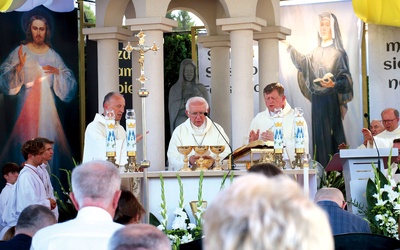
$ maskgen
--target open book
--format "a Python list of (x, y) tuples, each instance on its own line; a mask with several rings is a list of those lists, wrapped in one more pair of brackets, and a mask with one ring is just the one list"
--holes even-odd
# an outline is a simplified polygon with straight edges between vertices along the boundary
[[(238, 160), (245, 161), (249, 161), (250, 159), (249, 155), (251, 151), (251, 149), (273, 149), (274, 147), (274, 142), (272, 141), (268, 141), (256, 140), (240, 147), (233, 151), (233, 158), (235, 162)], [(226, 159), (231, 155), (229, 155), (224, 159)]]
[(328, 82), (331, 77), (333, 77), (333, 74), (332, 73), (328, 73), (326, 74), (321, 78), (317, 78), (313, 80), (314, 83), (320, 86), (321, 86), (320, 83), (322, 81)]

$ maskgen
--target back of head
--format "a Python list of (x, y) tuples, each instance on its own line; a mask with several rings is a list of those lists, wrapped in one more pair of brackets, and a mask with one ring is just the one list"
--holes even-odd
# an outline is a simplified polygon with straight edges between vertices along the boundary
[(270, 177), (283, 174), (282, 170), (275, 165), (276, 164), (268, 163), (260, 163), (254, 165), (249, 168), (248, 172), (253, 173), (260, 173), (266, 176)]
[(100, 203), (106, 206), (111, 203), (114, 195), (120, 189), (121, 181), (120, 175), (117, 168), (111, 162), (98, 160), (96, 161), (90, 161), (78, 166), (73, 169), (71, 180), (73, 193), (76, 200), (80, 206), (83, 206), (85, 201), (88, 201)]
[(57, 223), (57, 221), (53, 213), (47, 207), (40, 205), (34, 204), (36, 205), (31, 205), (26, 207), (21, 213), (17, 221), (15, 234), (25, 234), (33, 237), (34, 234), (39, 230), (50, 225)]
[(250, 173), (235, 180), (231, 186), (220, 193), (210, 207), (206, 210), (204, 227), (205, 233), (205, 249), (237, 250), (252, 249), (297, 249), (301, 250), (326, 249), (333, 249), (333, 240), (328, 219), (324, 212), (304, 195), (302, 189), (292, 180), (284, 176), (278, 176), (269, 178), (262, 175)]
[(135, 223), (141, 220), (142, 216), (145, 212), (145, 210), (138, 200), (131, 191), (127, 190), (122, 190), (121, 195), (118, 202), (118, 206), (115, 213), (114, 220), (115, 222), (126, 225), (127, 224), (131, 223)]
[(16, 172), (20, 172), (21, 168), (15, 163), (13, 162), (8, 162), (3, 166), (2, 171), (3, 175), (7, 175), (9, 173)]
[(130, 224), (114, 233), (109, 242), (108, 249), (111, 250), (171, 250), (170, 242), (167, 236), (160, 230), (154, 226), (147, 224)]
[(320, 189), (319, 189), (316, 194), (314, 198), (314, 202), (325, 201), (332, 201), (336, 203), (340, 206), (341, 206), (344, 201), (344, 197), (342, 192), (339, 189), (335, 188), (330, 188), (324, 187)]

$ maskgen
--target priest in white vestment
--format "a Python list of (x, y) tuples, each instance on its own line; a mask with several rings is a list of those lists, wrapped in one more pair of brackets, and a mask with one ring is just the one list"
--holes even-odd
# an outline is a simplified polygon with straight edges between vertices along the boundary
[[(186, 114), (188, 118), (185, 122), (179, 125), (173, 132), (169, 145), (167, 153), (169, 166), (169, 170), (176, 171), (180, 170), (183, 166), (184, 155), (179, 152), (177, 146), (217, 146), (221, 145), (225, 146), (225, 150), (218, 155), (222, 159), (231, 153), (231, 150), (229, 144), (229, 139), (221, 126), (215, 123), (213, 123), (211, 119), (206, 116), (209, 110), (209, 106), (206, 100), (201, 97), (191, 97), (186, 104)], [(188, 154), (189, 158), (189, 163), (191, 166), (195, 166), (197, 160), (201, 157), (193, 151)], [(202, 157), (209, 160), (214, 161), (217, 155), (208, 150)]]

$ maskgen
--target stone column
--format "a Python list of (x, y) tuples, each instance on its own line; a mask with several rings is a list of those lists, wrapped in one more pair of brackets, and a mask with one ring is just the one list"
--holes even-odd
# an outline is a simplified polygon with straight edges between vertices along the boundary
[(212, 105), (211, 110), (211, 119), (222, 126), (229, 138), (230, 142), (232, 137), (231, 122), (230, 89), (230, 43), (229, 36), (198, 36), (198, 42), (203, 44), (203, 47), (210, 48), (211, 54), (211, 101)]
[(221, 25), (223, 31), (230, 31), (231, 51), (231, 69), (232, 91), (231, 98), (232, 120), (232, 142), (231, 144), (234, 150), (242, 145), (244, 136), (249, 134), (248, 133), (249, 126), (254, 116), (253, 85), (253, 31), (261, 31), (261, 26), (266, 26), (266, 21), (255, 17), (242, 17), (238, 18), (233, 18), (217, 19), (217, 25)]
[(83, 34), (88, 35), (88, 39), (97, 41), (98, 61), (98, 112), (101, 113), (103, 112), (103, 104), (102, 104), (104, 96), (109, 92), (113, 91), (115, 92), (119, 92), (119, 75), (118, 46), (119, 41), (124, 41), (132, 36), (132, 32), (128, 30), (121, 27), (103, 27), (99, 28), (83, 28)]
[[(145, 18), (127, 19), (126, 23), (136, 35), (142, 29), (145, 34), (145, 46), (152, 46), (155, 41), (159, 49), (157, 52), (149, 51), (145, 53), (144, 74), (148, 79), (145, 83), (145, 88), (149, 91), (149, 95), (145, 98), (146, 130), (150, 132), (147, 135), (147, 148), (143, 149), (147, 151), (147, 158), (150, 162), (150, 166), (149, 170), (154, 171), (161, 171), (165, 170), (165, 165), (166, 161), (165, 156), (165, 130), (164, 97), (164, 85), (163, 40), (163, 32), (172, 32), (172, 27), (176, 26), (176, 21), (161, 17), (155, 17), (153, 18)], [(145, 135), (146, 131), (143, 131), (142, 124), (143, 115), (141, 111), (141, 107), (134, 107), (137, 110), (138, 130)], [(136, 79), (140, 75), (133, 75), (134, 88), (134, 92), (137, 93), (140, 87), (140, 83)], [(132, 98), (141, 98), (134, 94)], [(137, 44), (132, 44), (132, 46), (137, 46)], [(137, 104), (136, 100), (133, 105)], [(131, 53), (139, 53), (135, 51)], [(142, 159), (138, 159), (139, 163)]]
[(274, 26), (270, 27), (264, 27), (260, 33), (254, 33), (254, 39), (258, 40), (259, 52), (258, 59), (259, 57), (259, 110), (262, 111), (266, 109), (265, 102), (263, 96), (263, 91), (264, 87), (270, 83), (279, 81), (279, 40), (285, 40), (287, 36), (292, 32), (288, 29), (281, 26)]

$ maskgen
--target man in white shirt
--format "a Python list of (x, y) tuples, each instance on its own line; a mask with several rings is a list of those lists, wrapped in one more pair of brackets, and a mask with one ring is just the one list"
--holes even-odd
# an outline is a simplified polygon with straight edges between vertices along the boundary
[[(88, 125), (85, 132), (85, 137), (82, 163), (94, 160), (106, 160), (106, 123), (105, 116), (106, 110), (113, 110), (115, 115), (115, 133), (117, 146), (116, 151), (116, 162), (121, 165), (127, 163), (126, 149), (125, 146), (126, 132), (124, 128), (120, 125), (120, 121), (125, 111), (125, 101), (124, 97), (120, 94), (115, 92), (110, 92), (104, 97), (103, 104), (104, 111), (103, 114), (96, 114), (94, 120), (90, 123)], [(136, 140), (137, 142), (142, 139), (142, 135), (138, 133)]]
[(16, 225), (18, 219), (23, 209), (30, 205), (35, 204), (43, 205), (52, 210), (56, 209), (56, 200), (49, 198), (45, 189), (44, 183), (39, 174), (39, 165), (43, 163), (44, 143), (32, 139), (24, 143), (21, 149), (22, 154), (25, 160), (25, 164), (18, 177), (18, 181), (15, 183), (15, 187), (3, 213), (2, 218), (6, 225), (0, 233), (1, 238), (8, 229), (9, 228)]
[[(222, 159), (226, 157), (231, 151), (229, 145), (228, 146), (229, 139), (221, 126), (215, 123), (213, 123), (211, 119), (206, 116), (209, 111), (209, 106), (206, 100), (201, 97), (191, 97), (186, 104), (186, 114), (188, 118), (185, 122), (176, 127), (171, 137), (167, 153), (169, 165), (169, 170), (176, 171), (182, 169), (184, 156), (177, 149), (178, 146), (216, 146), (221, 145), (225, 146), (224, 151), (218, 156)], [(195, 166), (197, 160), (201, 157), (192, 150), (188, 155), (189, 157), (189, 163), (191, 166)], [(216, 155), (208, 150), (202, 157), (211, 161), (214, 161)]]
[(116, 210), (121, 192), (120, 188), (121, 180), (118, 170), (112, 163), (105, 161), (97, 160), (85, 163), (74, 168), (72, 174), (71, 180), (73, 193), (71, 192), (70, 197), (78, 213), (76, 218), (68, 221), (47, 227), (37, 232), (33, 238), (31, 249), (65, 249), (106, 250), (109, 240), (114, 232), (123, 227), (123, 225), (113, 222), (113, 218)]
[[(286, 152), (289, 158), (293, 160), (295, 152), (294, 133), (294, 129), (293, 125), (294, 119), (294, 111), (286, 99), (284, 92), (284, 87), (279, 83), (271, 83), (266, 86), (263, 91), (266, 110), (259, 113), (252, 120), (249, 131), (249, 142), (257, 140), (270, 141), (274, 141), (274, 111), (278, 108), (282, 108), (283, 116), (283, 142), (286, 147)], [(305, 152), (308, 153), (309, 149), (309, 140), (307, 123), (304, 121), (304, 130)]]
[(363, 128), (362, 131), (365, 139), (368, 140), (367, 148), (371, 148), (375, 147), (373, 140), (374, 137), (376, 144), (377, 148), (391, 148), (393, 145), (393, 140), (400, 137), (400, 128), (398, 124), (399, 122), (399, 110), (392, 108), (386, 108), (381, 113), (382, 123), (386, 129), (379, 134), (373, 137), (371, 131), (366, 128)]

